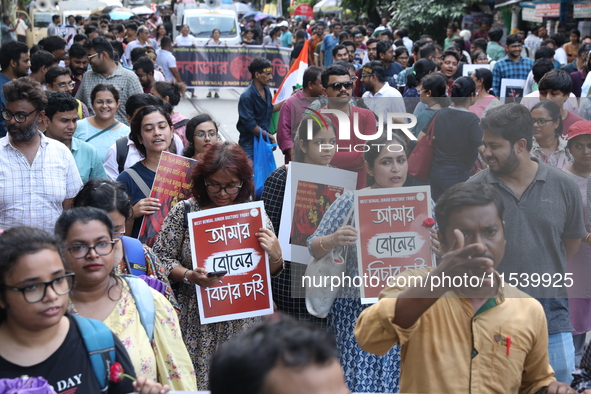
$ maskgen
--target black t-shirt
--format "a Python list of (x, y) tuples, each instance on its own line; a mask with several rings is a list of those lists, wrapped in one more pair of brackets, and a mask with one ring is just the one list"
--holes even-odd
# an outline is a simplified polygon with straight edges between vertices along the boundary
[[(433, 164), (439, 166), (448, 166), (455, 167), (465, 170), (471, 169), (478, 155), (478, 147), (482, 145), (483, 131), (480, 126), (480, 121), (477, 115), (470, 112), (449, 107), (440, 110), (436, 116), (435, 121), (434, 155)], [(427, 131), (429, 125), (425, 125), (424, 131)]]
[[(30, 377), (44, 377), (58, 394), (62, 393), (73, 394), (100, 393), (100, 389), (81, 335), (78, 326), (72, 317), (68, 315), (70, 323), (70, 328), (62, 345), (49, 357), (44, 361), (36, 365), (25, 367), (18, 366), (6, 360), (0, 356), (0, 378), (16, 378), (26, 375)], [(131, 376), (136, 376), (130, 359), (124, 347), (117, 337), (113, 334), (116, 351), (116, 361), (120, 363), (125, 373)], [(126, 378), (117, 384), (111, 383), (108, 392), (112, 394), (126, 394), (134, 391), (131, 379)]]
[(290, 59), (297, 59), (303, 47), (305, 42), (300, 42), (296, 44), (291, 54)]

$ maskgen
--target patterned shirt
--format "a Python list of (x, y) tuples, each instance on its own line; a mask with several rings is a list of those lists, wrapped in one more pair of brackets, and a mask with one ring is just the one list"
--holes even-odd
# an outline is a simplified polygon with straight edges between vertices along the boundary
[(6, 229), (16, 226), (27, 226), (39, 228), (53, 234), (55, 222), (62, 212), (64, 200), (73, 198), (83, 186), (73, 155), (63, 143), (47, 138), (40, 133), (41, 143), (32, 164), (27, 159), (20, 151), (13, 147), (7, 136), (0, 139), (0, 196), (0, 229)]
[(553, 152), (548, 156), (542, 149), (539, 145), (535, 138), (533, 139), (532, 149), (529, 156), (538, 158), (542, 162), (559, 169), (564, 169), (572, 161), (569, 157), (566, 152), (566, 148), (567, 142), (564, 137), (559, 137), (559, 141), (558, 148), (555, 152)]
[(94, 87), (99, 84), (113, 84), (118, 91), (120, 96), (120, 105), (115, 116), (115, 118), (126, 125), (129, 125), (125, 111), (125, 105), (128, 98), (134, 94), (143, 93), (143, 90), (136, 74), (132, 71), (125, 69), (119, 64), (113, 73), (106, 78), (101, 74), (91, 70), (85, 73), (76, 96), (76, 99), (82, 100), (87, 106), (92, 115), (94, 115), (92, 108), (90, 95)]
[(496, 63), (493, 70), (493, 88), (495, 96), (500, 97), (501, 81), (503, 78), (512, 79), (519, 79), (526, 80), (529, 73), (532, 69), (533, 65), (533, 61), (527, 58), (521, 57), (517, 62), (510, 60), (508, 56), (506, 56)]

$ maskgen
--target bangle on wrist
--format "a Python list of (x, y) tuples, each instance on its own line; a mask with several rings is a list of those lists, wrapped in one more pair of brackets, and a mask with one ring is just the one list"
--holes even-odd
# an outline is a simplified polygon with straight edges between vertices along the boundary
[(189, 285), (192, 283), (189, 280), (189, 278), (187, 276), (190, 271), (192, 271), (193, 270), (187, 269), (184, 273), (183, 275), (182, 282)]
[(323, 246), (322, 241), (322, 239), (326, 236), (323, 236), (319, 238), (320, 247), (321, 247), (324, 251), (329, 252), (333, 249), (327, 249)]
[(584, 241), (587, 244), (589, 244), (589, 240), (591, 237), (591, 233), (589, 233), (585, 236)]
[(280, 263), (283, 264), (284, 260), (282, 254), (277, 260), (277, 261), (270, 263), (272, 264), (276, 264)]

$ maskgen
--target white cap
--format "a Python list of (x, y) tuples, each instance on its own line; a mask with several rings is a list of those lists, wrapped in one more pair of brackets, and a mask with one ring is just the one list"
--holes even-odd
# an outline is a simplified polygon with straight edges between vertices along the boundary
[(280, 22), (277, 26), (282, 27), (289, 27), (289, 23), (288, 22), (284, 20), (285, 21)]

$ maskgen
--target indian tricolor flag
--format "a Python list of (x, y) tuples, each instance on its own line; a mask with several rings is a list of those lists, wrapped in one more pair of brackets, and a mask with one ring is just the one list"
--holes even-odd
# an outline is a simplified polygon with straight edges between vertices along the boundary
[[(273, 104), (284, 101), (291, 96), (295, 89), (302, 88), (303, 80), (303, 74), (309, 65), (308, 61), (309, 41), (306, 40), (300, 53), (282, 82), (272, 100)], [(276, 131), (279, 116), (279, 112), (275, 112), (272, 117), (270, 131), (274, 135)]]

